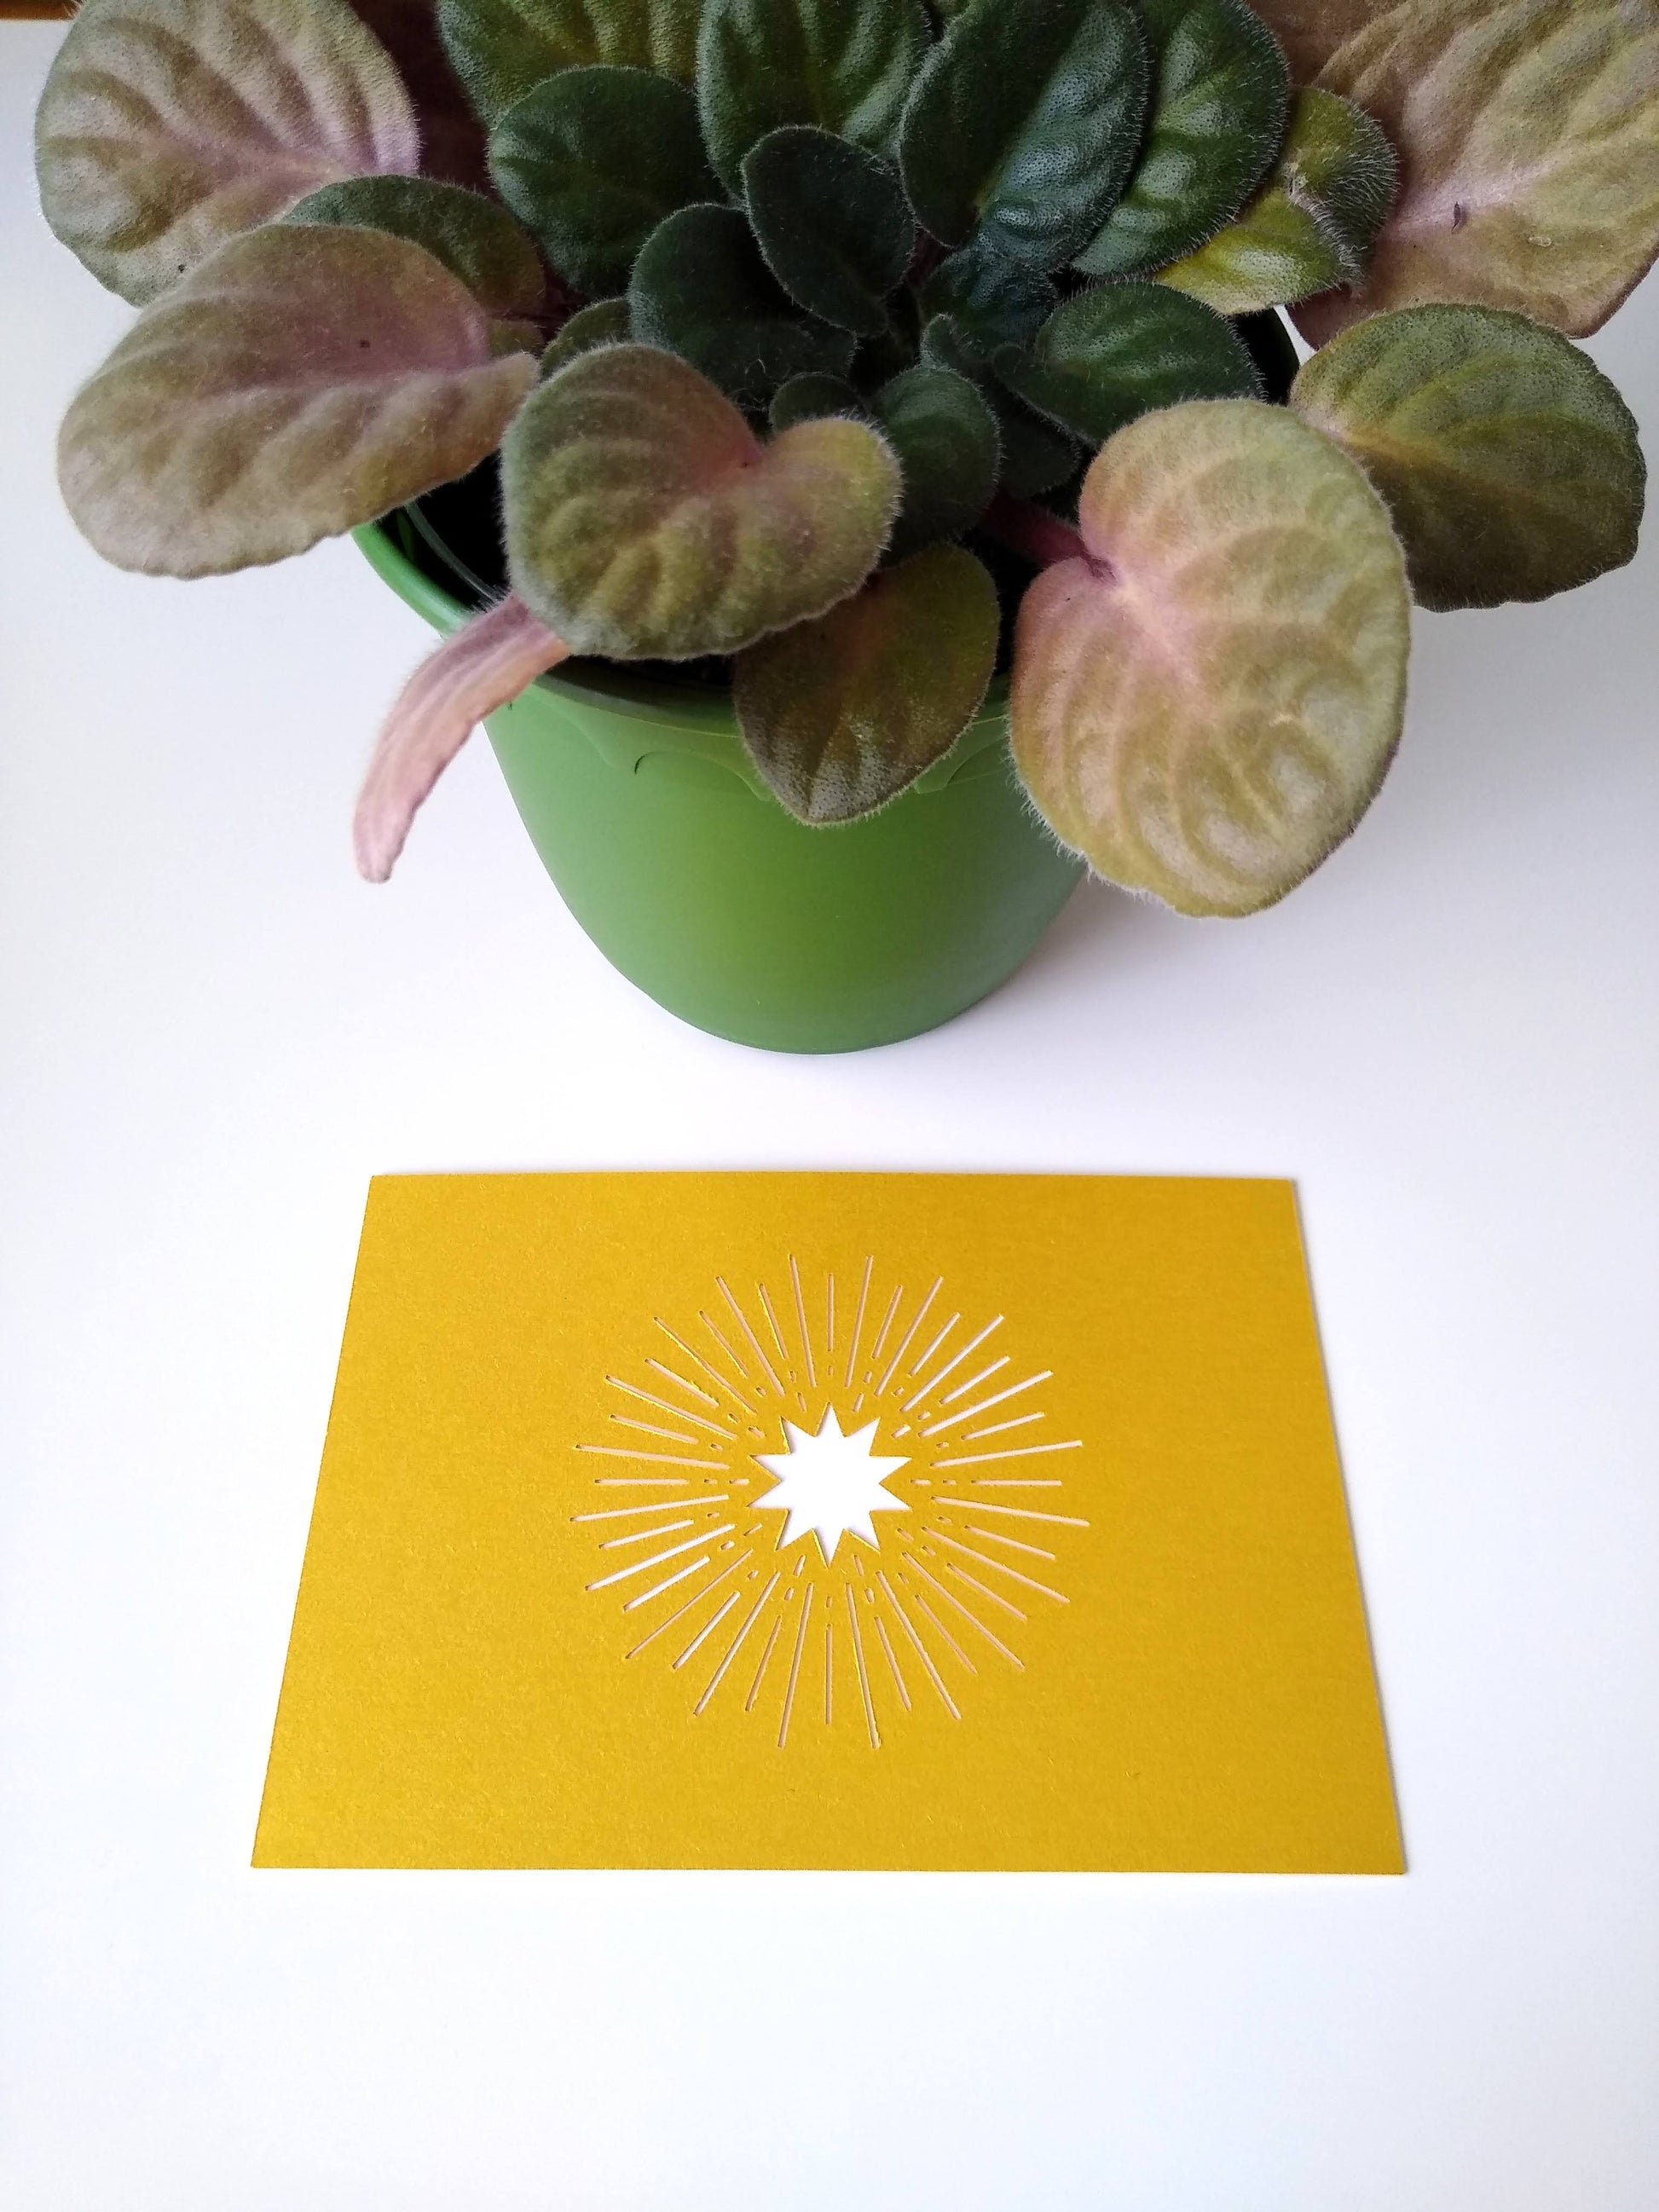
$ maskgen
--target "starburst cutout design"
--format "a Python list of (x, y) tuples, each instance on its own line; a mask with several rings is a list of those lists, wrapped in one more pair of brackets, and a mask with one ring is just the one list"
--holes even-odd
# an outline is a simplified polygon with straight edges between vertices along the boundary
[(885, 1490), (883, 1480), (909, 1463), (908, 1456), (878, 1456), (872, 1449), (879, 1421), (873, 1419), (850, 1435), (843, 1434), (835, 1408), (830, 1407), (815, 1435), (786, 1419), (783, 1424), (789, 1449), (781, 1455), (755, 1454), (757, 1463), (779, 1479), (776, 1488), (755, 1502), (759, 1509), (786, 1511), (788, 1517), (779, 1547), (783, 1550), (810, 1533), (816, 1534), (826, 1565), (833, 1560), (842, 1534), (852, 1534), (873, 1548), (880, 1548), (871, 1516), (877, 1511), (909, 1511), (908, 1506)]
[(1085, 1442), (1050, 1421), (1048, 1367), (1028, 1370), (1001, 1313), (975, 1322), (949, 1301), (942, 1275), (921, 1290), (879, 1281), (873, 1254), (847, 1283), (790, 1256), (781, 1297), (761, 1279), (741, 1295), (720, 1275), (710, 1310), (653, 1322), (657, 1347), (605, 1382), (614, 1394), (603, 1434), (574, 1443), (592, 1469), (592, 1489), (572, 1519), (593, 1529), (597, 1557), (585, 1589), (620, 1618), (625, 1661), (659, 1656), (676, 1674), (694, 1669), (693, 1719), (719, 1706), (756, 1716), (782, 1750), (811, 1717), (826, 1729), (860, 1729), (878, 1751), (926, 1699), (956, 1722), (984, 1669), (1025, 1670), (1018, 1646), (1034, 1610), (1069, 1606), (1062, 1583), (1069, 1547), (1087, 1536), (1089, 1520), (1067, 1509), (1066, 1476)]

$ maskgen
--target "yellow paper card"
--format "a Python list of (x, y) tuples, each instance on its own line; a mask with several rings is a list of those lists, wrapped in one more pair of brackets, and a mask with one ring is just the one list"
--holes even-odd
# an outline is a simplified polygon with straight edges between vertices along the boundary
[(1382, 1730), (1291, 1187), (1267, 1182), (763, 1173), (392, 1178), (372, 1187), (255, 1848), (259, 1866), (1168, 1869), (1397, 1874), (1402, 1862)]

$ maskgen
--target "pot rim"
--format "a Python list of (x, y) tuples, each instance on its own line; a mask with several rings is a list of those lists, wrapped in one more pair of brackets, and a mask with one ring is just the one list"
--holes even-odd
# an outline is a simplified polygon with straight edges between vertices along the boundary
[[(730, 732), (733, 724), (732, 693), (729, 684), (717, 688), (597, 658), (577, 658), (535, 679), (536, 684), (575, 702), (601, 706), (611, 712), (714, 732)], [(410, 607), (445, 636), (459, 629), (475, 611), (420, 565), (406, 541), (417, 534), (401, 508), (350, 533), (372, 568)], [(962, 756), (1006, 732), (1010, 684), (1006, 673), (995, 675), (976, 716), (957, 742)], [(420, 535), (432, 536), (429, 520)]]

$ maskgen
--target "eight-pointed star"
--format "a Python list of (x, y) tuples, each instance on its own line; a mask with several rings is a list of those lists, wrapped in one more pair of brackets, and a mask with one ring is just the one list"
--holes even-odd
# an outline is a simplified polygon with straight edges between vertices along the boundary
[(909, 1510), (908, 1505), (885, 1491), (882, 1480), (909, 1462), (905, 1456), (878, 1456), (870, 1449), (879, 1422), (875, 1420), (850, 1435), (844, 1435), (834, 1409), (829, 1410), (815, 1436), (785, 1419), (788, 1449), (784, 1454), (755, 1454), (757, 1463), (779, 1478), (777, 1486), (756, 1502), (763, 1509), (787, 1511), (788, 1518), (779, 1548), (786, 1547), (810, 1531), (816, 1533), (826, 1562), (832, 1560), (842, 1533), (849, 1532), (877, 1549), (879, 1544), (870, 1516), (876, 1510)]

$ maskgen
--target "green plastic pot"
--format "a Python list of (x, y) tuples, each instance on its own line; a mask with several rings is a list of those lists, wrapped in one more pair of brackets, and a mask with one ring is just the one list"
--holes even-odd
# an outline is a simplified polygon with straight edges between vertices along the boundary
[[(582, 661), (541, 679), (485, 726), (505, 779), (538, 855), (576, 921), (612, 964), (659, 1005), (702, 1030), (747, 1045), (794, 1053), (848, 1052), (909, 1037), (944, 1024), (997, 988), (1030, 954), (1077, 886), (1084, 864), (1060, 848), (1034, 813), (1012, 771), (1003, 690), (945, 757), (880, 814), (846, 826), (811, 829), (795, 821), (766, 790), (744, 751), (729, 695), (611, 664)], [(442, 634), (456, 629), (471, 610), (438, 579), (447, 561), (424, 524), (405, 512), (356, 534), (370, 563), (399, 596)]]

